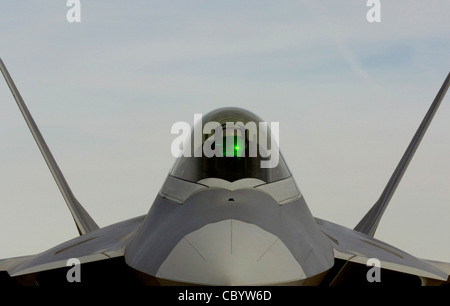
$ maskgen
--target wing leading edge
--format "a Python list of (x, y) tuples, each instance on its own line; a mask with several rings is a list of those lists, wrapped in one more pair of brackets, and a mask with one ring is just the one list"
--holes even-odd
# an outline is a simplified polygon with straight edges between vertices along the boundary
[[(380, 263), (380, 268), (387, 270), (398, 272), (405, 275), (417, 276), (422, 280), (422, 284), (427, 284), (426, 282), (433, 279), (438, 285), (449, 281), (450, 264), (442, 263), (435, 263), (417, 258), (407, 253), (388, 244), (367, 235), (334, 223), (317, 218), (314, 218), (322, 231), (330, 240), (334, 249), (335, 259), (339, 259), (346, 263), (353, 263), (359, 265), (366, 266), (369, 259), (376, 258)], [(331, 282), (332, 285), (338, 283), (345, 282), (349, 267), (345, 265), (334, 273), (334, 278)], [(342, 280), (338, 282), (334, 281), (342, 276)]]
[[(14, 286), (18, 284), (30, 286), (50, 284), (60, 286), (67, 284), (66, 273), (69, 269), (68, 264), (68, 260), (76, 258), (83, 267), (82, 280), (84, 284), (100, 285), (111, 281), (120, 281), (116, 279), (107, 279), (113, 277), (119, 277), (119, 272), (115, 276), (108, 274), (107, 270), (123, 272), (131, 269), (125, 264), (124, 257), (125, 249), (136, 233), (144, 220), (145, 216), (142, 216), (123, 221), (77, 237), (36, 255), (11, 258), (0, 260), (0, 285), (4, 285), (9, 283)], [(126, 283), (131, 281), (134, 277), (130, 276), (120, 280)], [(95, 275), (95, 282), (88, 281), (89, 275)]]

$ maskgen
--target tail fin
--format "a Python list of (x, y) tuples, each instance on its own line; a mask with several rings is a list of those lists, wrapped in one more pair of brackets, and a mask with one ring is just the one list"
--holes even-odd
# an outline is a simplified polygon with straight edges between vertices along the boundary
[(423, 120), (410, 143), (386, 186), (377, 202), (373, 206), (357, 225), (354, 229), (355, 230), (373, 237), (384, 212), (391, 199), (409, 164), (424, 135), (434, 116), (449, 87), (450, 81), (450, 73), (449, 73)]
[(37, 126), (22, 98), (12, 79), (3, 62), (0, 57), (0, 69), (14, 97), (37, 144), (60, 190), (77, 226), (78, 231), (81, 235), (90, 232), (99, 228), (98, 226), (77, 200), (74, 196), (48, 147)]

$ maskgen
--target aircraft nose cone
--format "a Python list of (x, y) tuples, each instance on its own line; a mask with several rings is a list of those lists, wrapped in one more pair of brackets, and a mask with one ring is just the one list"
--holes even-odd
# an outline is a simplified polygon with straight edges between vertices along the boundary
[(164, 261), (157, 272), (156, 277), (179, 282), (214, 285), (256, 285), (286, 283), (307, 278), (302, 268), (285, 245), (279, 238), (255, 225), (232, 219), (228, 219), (220, 222), (208, 224), (197, 230), (183, 237)]

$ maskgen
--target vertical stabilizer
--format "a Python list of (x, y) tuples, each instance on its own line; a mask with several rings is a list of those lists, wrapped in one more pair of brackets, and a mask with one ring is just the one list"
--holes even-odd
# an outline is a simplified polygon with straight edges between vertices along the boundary
[(380, 221), (387, 206), (404, 174), (420, 143), (437, 110), (447, 91), (450, 83), (450, 73), (449, 73), (434, 100), (432, 104), (419, 127), (400, 161), (391, 177), (377, 202), (374, 205), (356, 226), (355, 230), (373, 237)]
[(32, 134), (45, 160), (72, 215), (80, 235), (90, 232), (99, 228), (98, 226), (77, 200), (73, 194), (48, 147), (28, 109), (13, 81), (3, 62), (0, 57), (0, 69), (7, 83)]

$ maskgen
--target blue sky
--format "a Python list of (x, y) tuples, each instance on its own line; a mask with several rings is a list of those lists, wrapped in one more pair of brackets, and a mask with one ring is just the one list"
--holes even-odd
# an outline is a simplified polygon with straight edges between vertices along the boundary
[[(381, 1), (381, 23), (368, 23), (366, 1), (158, 1), (81, 1), (81, 23), (67, 23), (65, 1), (1, 1), (0, 6), (0, 53), (77, 198), (101, 226), (146, 213), (174, 161), (170, 153), (171, 125), (177, 121), (192, 122), (194, 113), (205, 113), (221, 106), (238, 106), (251, 110), (267, 121), (280, 121), (280, 148), (314, 215), (352, 228), (377, 199), (447, 74), (450, 66), (449, 1)], [(76, 229), (60, 194), (5, 83), (0, 86), (0, 185), (1, 204), (0, 258), (36, 253), (75, 236)], [(420, 257), (450, 261), (449, 227), (450, 205), (450, 140), (450, 100), (446, 97), (383, 218), (376, 237)]]

